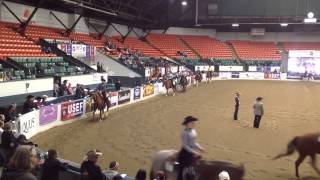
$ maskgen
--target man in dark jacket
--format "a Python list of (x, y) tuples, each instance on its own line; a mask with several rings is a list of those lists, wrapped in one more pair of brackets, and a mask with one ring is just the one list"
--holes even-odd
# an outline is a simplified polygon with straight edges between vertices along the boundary
[(59, 96), (63, 96), (68, 94), (67, 89), (68, 91), (68, 86), (67, 85), (68, 81), (66, 79), (65, 81), (64, 79), (63, 84), (61, 84), (59, 94), (60, 92)]
[(237, 92), (234, 94), (236, 95), (235, 98), (235, 107), (234, 116), (234, 120), (238, 120), (238, 113), (240, 102), (240, 94), (241, 93)]
[(4, 122), (6, 123), (12, 121), (14, 121), (17, 116), (16, 111), (16, 104), (11, 104), (6, 111), (4, 115), (5, 115), (5, 120)]
[(121, 84), (120, 80), (117, 80), (116, 84), (115, 82), (115, 87), (118, 92), (120, 90), (122, 85)]
[(85, 92), (83, 86), (79, 84), (77, 84), (75, 94), (75, 99), (81, 99), (85, 97)]
[(59, 180), (59, 171), (66, 171), (66, 166), (62, 164), (58, 159), (57, 161), (57, 154), (56, 150), (51, 149), (49, 150), (48, 151), (48, 160), (47, 158), (43, 165), (43, 170), (41, 180)]
[(36, 104), (34, 103), (35, 97), (32, 95), (28, 95), (26, 98), (28, 99), (24, 102), (23, 109), (23, 114), (30, 112), (37, 108)]
[(87, 153), (86, 160), (82, 162), (80, 171), (81, 173), (81, 179), (84, 180), (106, 180), (106, 176), (102, 173), (101, 169), (96, 163), (98, 159), (98, 157), (102, 155), (102, 153), (96, 150), (92, 150)]

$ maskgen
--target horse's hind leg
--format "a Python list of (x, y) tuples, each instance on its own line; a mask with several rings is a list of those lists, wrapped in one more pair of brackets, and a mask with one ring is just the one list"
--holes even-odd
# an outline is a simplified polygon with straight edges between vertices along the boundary
[(311, 156), (310, 154), (312, 162), (311, 163), (312, 166), (319, 175), (320, 173), (320, 171), (316, 165), (316, 156), (317, 155), (313, 154)]
[(299, 177), (299, 170), (298, 170), (300, 165), (303, 161), (305, 159), (306, 155), (302, 154), (304, 155), (300, 154), (298, 159), (297, 159), (295, 163), (296, 177)]

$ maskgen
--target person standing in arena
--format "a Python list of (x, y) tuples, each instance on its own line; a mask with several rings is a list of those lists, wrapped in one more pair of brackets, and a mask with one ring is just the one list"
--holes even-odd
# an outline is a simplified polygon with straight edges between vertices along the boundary
[(237, 92), (234, 94), (236, 95), (235, 98), (235, 107), (234, 116), (234, 120), (238, 120), (238, 114), (240, 102), (240, 94), (241, 93)]
[(178, 161), (180, 165), (177, 180), (183, 180), (183, 172), (184, 168), (191, 166), (193, 162), (196, 158), (200, 158), (202, 153), (205, 151), (196, 141), (197, 134), (195, 128), (195, 121), (198, 121), (198, 119), (192, 116), (187, 116), (182, 124), (183, 126), (184, 124), (185, 128), (182, 132), (181, 136), (182, 144), (182, 148), (178, 156)]
[(259, 128), (260, 123), (261, 119), (264, 114), (264, 110), (262, 100), (264, 98), (260, 97), (257, 97), (256, 100), (255, 104), (253, 106), (255, 118), (254, 116), (254, 122), (253, 127), (255, 128)]

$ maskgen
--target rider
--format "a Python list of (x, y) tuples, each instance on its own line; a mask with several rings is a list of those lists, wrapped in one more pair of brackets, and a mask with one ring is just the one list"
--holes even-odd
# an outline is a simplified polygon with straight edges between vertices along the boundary
[(182, 132), (181, 136), (182, 144), (182, 148), (180, 152), (179, 151), (178, 161), (180, 165), (179, 171), (178, 175), (177, 180), (183, 180), (183, 171), (185, 167), (191, 166), (195, 158), (200, 158), (202, 153), (205, 151), (204, 148), (199, 145), (196, 141), (197, 134), (195, 128), (195, 121), (198, 121), (198, 119), (192, 116), (187, 116), (182, 124), (183, 126), (184, 124), (185, 128)]
[(98, 85), (97, 90), (99, 90), (102, 95), (103, 99), (104, 97), (105, 102), (109, 102), (107, 101), (109, 100), (106, 93), (107, 88), (107, 84), (105, 79), (102, 77), (101, 78), (101, 83)]

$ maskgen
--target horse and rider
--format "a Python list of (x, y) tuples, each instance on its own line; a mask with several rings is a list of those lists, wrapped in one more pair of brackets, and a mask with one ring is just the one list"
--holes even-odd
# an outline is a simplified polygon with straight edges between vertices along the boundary
[(107, 84), (105, 79), (103, 78), (101, 78), (101, 81), (103, 82), (100, 83), (95, 91), (91, 93), (91, 96), (94, 102), (93, 107), (93, 120), (95, 120), (95, 114), (96, 110), (99, 110), (100, 112), (100, 121), (104, 118), (106, 117), (105, 112), (105, 108), (107, 108), (106, 112), (108, 113), (110, 106), (111, 108), (111, 103), (107, 95)]
[(183, 75), (177, 76), (170, 78), (167, 76), (164, 77), (163, 82), (163, 87), (165, 87), (166, 91), (166, 96), (168, 96), (170, 88), (173, 92), (173, 96), (174, 96), (176, 91), (177, 91), (177, 85), (183, 86), (182, 87), (182, 92), (186, 92), (186, 88), (188, 84), (188, 81), (185, 75), (181, 74)]
[(180, 151), (172, 150), (162, 150), (156, 153), (153, 157), (152, 165), (150, 175), (150, 179), (154, 179), (156, 175), (159, 171), (164, 173), (167, 180), (200, 180), (217, 179), (224, 170), (229, 173), (230, 179), (235, 180), (242, 180), (244, 175), (244, 167), (232, 164), (227, 162), (217, 161), (211, 161), (201, 160), (201, 156), (206, 150), (196, 142), (197, 132), (196, 134), (195, 123), (198, 119), (192, 116), (187, 116), (184, 120), (182, 124), (186, 127), (182, 130), (181, 136), (182, 146)]
[(199, 70), (195, 72), (195, 76), (196, 86), (200, 85), (198, 84), (201, 83), (202, 79), (202, 72)]

